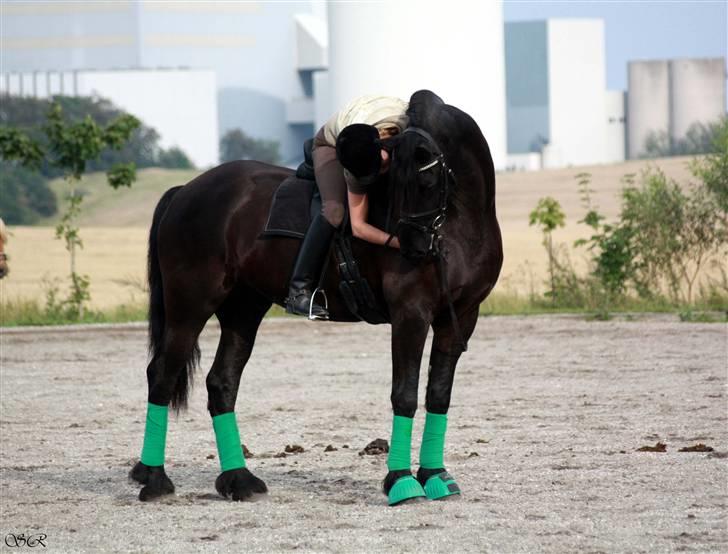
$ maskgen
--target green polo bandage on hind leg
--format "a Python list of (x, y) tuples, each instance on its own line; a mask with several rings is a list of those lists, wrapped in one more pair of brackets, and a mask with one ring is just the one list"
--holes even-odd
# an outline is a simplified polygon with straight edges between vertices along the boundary
[[(395, 415), (393, 420), (391, 441), (387, 465), (390, 471), (409, 470), (411, 465), (411, 442), (413, 419)], [(393, 484), (388, 494), (389, 505), (394, 505), (408, 499), (425, 496), (423, 488), (413, 476), (409, 474), (401, 477)]]
[[(420, 467), (427, 469), (435, 469), (444, 468), (444, 443), (447, 426), (447, 415), (427, 412), (420, 452)], [(443, 498), (455, 494), (460, 494), (460, 490), (456, 482), (448, 473), (444, 471), (430, 477), (425, 484), (424, 489), (428, 498), (432, 500)]]
[(220, 464), (222, 472), (246, 467), (246, 463), (243, 452), (235, 414), (234, 412), (223, 413), (212, 418)]
[(168, 421), (168, 406), (164, 406), (148, 403), (144, 440), (141, 457), (141, 461), (144, 465), (151, 466), (164, 466), (166, 438)]

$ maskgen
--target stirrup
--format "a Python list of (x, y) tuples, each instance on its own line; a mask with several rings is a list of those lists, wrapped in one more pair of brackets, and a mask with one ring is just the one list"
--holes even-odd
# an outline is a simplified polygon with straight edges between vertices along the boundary
[[(309, 305), (309, 311), (308, 320), (328, 320), (328, 301), (326, 293), (323, 288), (317, 287), (312, 293)], [(320, 292), (324, 299), (324, 304), (323, 308), (327, 313), (325, 317), (321, 316), (313, 316), (313, 311), (314, 301), (318, 292)]]

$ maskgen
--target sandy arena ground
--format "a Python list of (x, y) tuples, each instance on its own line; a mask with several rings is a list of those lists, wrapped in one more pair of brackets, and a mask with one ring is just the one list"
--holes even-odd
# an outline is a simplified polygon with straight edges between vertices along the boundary
[[(727, 552), (728, 418), (726, 412), (726, 325), (678, 323), (672, 315), (636, 321), (587, 322), (575, 317), (486, 318), (480, 321), (456, 376), (445, 460), (465, 494), (455, 502), (422, 502), (389, 509), (379, 488), (385, 473), (386, 456), (361, 456), (357, 453), (374, 438), (389, 438), (391, 420), (389, 326), (315, 324), (284, 318), (264, 321), (252, 359), (244, 375), (236, 410), (243, 440), (253, 454), (248, 467), (268, 484), (271, 493), (254, 502), (236, 503), (219, 498), (213, 488), (219, 469), (201, 372), (187, 413), (170, 420), (166, 469), (178, 489), (175, 496), (145, 505), (136, 500), (139, 488), (126, 477), (141, 448), (145, 403), (145, 330), (141, 325), (0, 330), (1, 363), (0, 533), (45, 533), (48, 552), (259, 552), (296, 550), (322, 552)], [(203, 368), (209, 368), (216, 346), (217, 324), (210, 324), (202, 336)], [(424, 409), (417, 413), (412, 458), (416, 461)], [(700, 443), (710, 445), (716, 452), (681, 453), (677, 450)], [(274, 459), (289, 444), (302, 445), (306, 452)], [(637, 452), (638, 447), (667, 443), (666, 453)]]

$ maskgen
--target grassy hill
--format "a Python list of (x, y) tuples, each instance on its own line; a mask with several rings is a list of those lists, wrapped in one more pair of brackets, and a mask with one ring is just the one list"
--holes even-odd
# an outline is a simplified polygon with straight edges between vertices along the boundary
[[(137, 179), (130, 188), (122, 188), (115, 190), (107, 184), (106, 175), (102, 172), (90, 174), (84, 177), (79, 187), (85, 195), (81, 216), (79, 220), (80, 227), (149, 227), (155, 205), (163, 193), (171, 187), (184, 184), (200, 174), (201, 170), (178, 170), (154, 168), (149, 168), (137, 171)], [(38, 222), (38, 226), (56, 225), (64, 208), (63, 197), (69, 193), (69, 186), (63, 179), (54, 179), (49, 185), (59, 199), (59, 215)]]

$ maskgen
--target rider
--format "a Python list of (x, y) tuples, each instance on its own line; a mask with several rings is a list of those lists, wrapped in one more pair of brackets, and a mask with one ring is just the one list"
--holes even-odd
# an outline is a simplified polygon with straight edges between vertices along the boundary
[[(352, 232), (355, 237), (376, 244), (385, 245), (390, 235), (367, 223), (368, 208), (367, 187), (376, 181), (378, 175), (389, 170), (390, 154), (380, 145), (380, 140), (393, 136), (403, 131), (407, 125), (407, 102), (395, 97), (383, 96), (364, 96), (353, 101), (328, 120), (315, 136), (312, 151), (315, 175), (322, 200), (322, 210), (313, 220), (303, 241), (292, 275), (286, 305), (287, 313), (310, 316), (314, 319), (328, 319), (328, 313), (324, 307), (313, 302), (312, 295), (318, 284), (323, 265), (328, 255), (331, 240), (337, 228), (342, 224), (347, 200), (349, 209)], [(398, 249), (399, 242), (394, 238), (388, 243)]]

